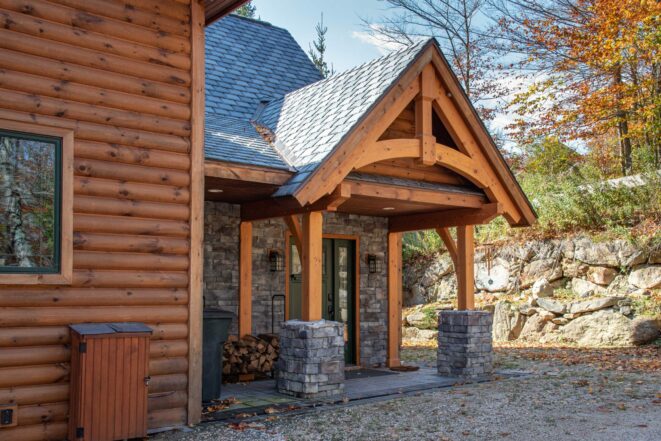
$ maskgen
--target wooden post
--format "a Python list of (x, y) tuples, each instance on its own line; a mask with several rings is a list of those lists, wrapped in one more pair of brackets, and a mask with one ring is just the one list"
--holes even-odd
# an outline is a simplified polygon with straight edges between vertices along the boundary
[(252, 333), (252, 222), (240, 222), (240, 265), (239, 302), (239, 338)]
[(401, 322), (402, 296), (402, 233), (389, 233), (388, 236), (388, 333), (387, 354), (387, 363), (388, 367), (396, 367), (400, 365), (400, 344)]
[(203, 303), (203, 245), (204, 223), (204, 129), (205, 107), (204, 36), (205, 16), (204, 5), (199, 1), (193, 1), (190, 6), (191, 12), (191, 130), (190, 203), (190, 221), (189, 310), (188, 324), (189, 328), (188, 345), (188, 386), (187, 423), (191, 425), (196, 424), (201, 420), (202, 402), (202, 329)]
[(474, 232), (472, 224), (467, 226), (457, 226), (457, 260), (456, 271), (458, 286), (458, 310), (470, 310), (474, 309)]
[(322, 316), (322, 240), (322, 223), (323, 219), (322, 212), (312, 212), (303, 214), (302, 239), (302, 253), (301, 257), (302, 269), (302, 319), (305, 321), (314, 321), (321, 320)]
[(437, 94), (435, 72), (434, 66), (430, 63), (423, 70), (420, 77), (421, 85), (421, 91), (415, 102), (415, 122), (416, 136), (420, 141), (420, 156), (422, 164), (430, 166), (436, 164), (436, 153), (435, 149), (436, 139), (433, 134), (432, 129), (432, 103)]

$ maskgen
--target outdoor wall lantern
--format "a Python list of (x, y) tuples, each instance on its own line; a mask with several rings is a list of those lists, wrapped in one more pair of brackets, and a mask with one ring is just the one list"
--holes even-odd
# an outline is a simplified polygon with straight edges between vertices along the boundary
[(284, 259), (281, 253), (276, 250), (272, 250), (269, 252), (269, 256), (270, 272), (280, 272), (284, 271)]
[(372, 254), (368, 254), (367, 257), (368, 269), (370, 274), (374, 274), (380, 272), (381, 272), (381, 266), (380, 261), (376, 255)]

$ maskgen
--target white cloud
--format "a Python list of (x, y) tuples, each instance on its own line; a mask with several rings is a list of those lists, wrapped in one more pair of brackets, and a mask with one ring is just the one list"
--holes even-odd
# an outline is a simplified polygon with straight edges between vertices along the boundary
[[(351, 35), (353, 39), (354, 38), (364, 43), (374, 46), (378, 50), (380, 54), (385, 55), (395, 50), (399, 49), (403, 46), (398, 43), (386, 40), (373, 34), (375, 33), (368, 31), (353, 31)], [(375, 31), (379, 29), (380, 25), (375, 24), (371, 24), (369, 27)]]

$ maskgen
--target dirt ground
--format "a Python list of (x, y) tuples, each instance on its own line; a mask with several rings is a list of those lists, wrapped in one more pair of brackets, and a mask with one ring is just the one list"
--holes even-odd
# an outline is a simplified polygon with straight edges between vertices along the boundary
[[(598, 349), (515, 347), (496, 347), (496, 369), (525, 371), (530, 375), (507, 379), (496, 376), (493, 382), (478, 384), (466, 384), (444, 389), (361, 404), (349, 404), (297, 415), (281, 414), (232, 424), (222, 423), (205, 424), (187, 432), (170, 432), (154, 437), (158, 441), (193, 440), (388, 440), (604, 440), (654, 441), (661, 439), (661, 342), (641, 348), (619, 349)], [(433, 366), (435, 362), (435, 349), (419, 348), (404, 348), (402, 356), (406, 363)]]

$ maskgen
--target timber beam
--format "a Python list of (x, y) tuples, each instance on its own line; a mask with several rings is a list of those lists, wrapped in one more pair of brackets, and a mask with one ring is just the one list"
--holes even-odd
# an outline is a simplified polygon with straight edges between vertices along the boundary
[(402, 300), (402, 233), (388, 233), (388, 291), (387, 296), (388, 300), (387, 355), (387, 363), (388, 367), (396, 367), (401, 365), (400, 358), (401, 322)]
[(297, 215), (290, 215), (288, 216), (284, 216), (283, 219), (289, 230), (291, 234), (296, 247), (300, 257), (302, 253), (302, 229), (301, 224)]
[(204, 168), (205, 176), (226, 179), (273, 185), (283, 185), (292, 177), (293, 173), (287, 171), (255, 166), (251, 166), (234, 163), (228, 163), (217, 161), (205, 161)]
[(454, 239), (453, 239), (449, 230), (446, 226), (441, 228), (436, 228), (436, 230), (446, 247), (456, 269), (457, 261), (457, 245)]
[(502, 206), (498, 203), (488, 203), (479, 208), (462, 208), (428, 213), (394, 216), (389, 218), (389, 232), (403, 232), (448, 227), (484, 224), (489, 222), (502, 213)]
[(349, 180), (345, 182), (350, 186), (351, 195), (356, 196), (361, 196), (425, 204), (431, 204), (449, 207), (461, 207), (480, 208), (487, 202), (484, 196), (479, 194), (454, 191), (444, 191), (436, 189), (432, 190), (430, 189), (406, 187), (395, 185), (377, 183), (371, 182)]
[(457, 261), (455, 267), (458, 289), (458, 310), (470, 310), (474, 309), (474, 231), (473, 225), (457, 226)]
[(252, 334), (252, 229), (252, 222), (240, 222), (240, 255), (239, 270), (240, 274), (239, 287), (239, 321), (238, 325), (239, 333), (239, 337)]
[(340, 184), (333, 193), (324, 197), (313, 203), (302, 207), (297, 200), (291, 197), (279, 198), (273, 198), (257, 201), (245, 203), (241, 205), (241, 219), (244, 221), (253, 221), (308, 213), (318, 211), (336, 211), (338, 207), (350, 197), (350, 189), (344, 184)]

